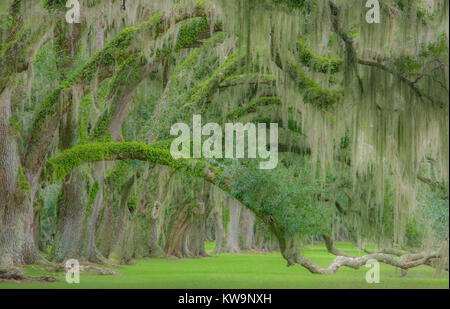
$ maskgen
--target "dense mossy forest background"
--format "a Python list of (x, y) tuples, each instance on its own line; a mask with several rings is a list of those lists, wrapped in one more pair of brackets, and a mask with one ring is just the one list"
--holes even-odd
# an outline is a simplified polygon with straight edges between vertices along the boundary
[[(355, 271), (372, 259), (391, 266), (404, 276), (415, 266), (431, 270), (426, 276), (448, 278), (449, 186), (449, 74), (448, 51), (449, 2), (445, 0), (379, 0), (381, 23), (368, 23), (366, 1), (318, 0), (80, 0), (80, 23), (67, 23), (66, 0), (0, 0), (0, 280), (27, 280), (24, 269), (33, 264), (60, 268), (69, 258), (100, 266), (129, 265), (143, 258), (196, 258), (216, 254), (248, 252), (276, 252), (288, 266), (299, 265), (311, 273), (332, 274)], [(278, 166), (270, 171), (258, 168), (263, 159), (173, 158), (170, 152), (172, 124), (183, 122), (192, 125), (193, 115), (201, 115), (203, 123), (278, 123)], [(312, 245), (322, 244), (335, 258), (324, 263), (303, 254)], [(344, 250), (335, 242), (351, 242), (353, 250)], [(205, 250), (205, 244), (213, 242), (215, 247)]]

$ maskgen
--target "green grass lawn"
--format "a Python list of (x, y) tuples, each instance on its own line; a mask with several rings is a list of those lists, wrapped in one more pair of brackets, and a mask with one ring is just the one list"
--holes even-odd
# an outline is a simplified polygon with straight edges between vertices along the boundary
[[(434, 270), (427, 266), (422, 266), (410, 271), (407, 277), (400, 277), (399, 271), (390, 266), (380, 265), (380, 284), (367, 284), (364, 277), (369, 268), (363, 267), (359, 270), (341, 268), (336, 275), (329, 276), (312, 274), (300, 266), (287, 267), (285, 262), (279, 253), (267, 254), (260, 254), (248, 253), (237, 255), (217, 255), (205, 258), (176, 260), (172, 259), (145, 259), (136, 261), (136, 265), (122, 267), (118, 269), (119, 274), (114, 276), (92, 275), (82, 275), (80, 284), (66, 284), (62, 275), (57, 278), (62, 281), (58, 283), (19, 284), (0, 284), (0, 288), (138, 288), (187, 288), (191, 289), (204, 288), (230, 289), (239, 288), (251, 289), (304, 288), (425, 288), (449, 288), (449, 278), (447, 272), (444, 277), (437, 279), (433, 278)], [(335, 257), (327, 252), (323, 245), (315, 245), (304, 250), (303, 253), (321, 266), (326, 266)], [(359, 250), (346, 243), (341, 243), (336, 246), (351, 254), (359, 254)], [(45, 273), (28, 269), (28, 276), (39, 276)], [(212, 250), (213, 244), (207, 244), (206, 248)]]

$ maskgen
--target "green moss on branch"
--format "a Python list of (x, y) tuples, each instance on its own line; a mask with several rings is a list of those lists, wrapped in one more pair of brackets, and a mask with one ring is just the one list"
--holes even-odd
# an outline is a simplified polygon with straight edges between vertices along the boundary
[(22, 192), (27, 192), (31, 187), (31, 186), (26, 177), (22, 168), (20, 166), (17, 180), (18, 184), (19, 187)]
[(235, 120), (245, 115), (256, 111), (256, 108), (260, 106), (273, 105), (281, 105), (281, 101), (280, 98), (276, 97), (260, 97), (258, 98), (253, 100), (246, 105), (237, 108), (227, 113), (226, 118), (228, 120)]
[(286, 70), (290, 77), (295, 81), (303, 96), (305, 102), (316, 106), (321, 108), (325, 108), (336, 104), (342, 100), (343, 93), (341, 89), (332, 90), (326, 89), (321, 88), (318, 83), (314, 80), (308, 77), (305, 72), (301, 69), (300, 65), (292, 61), (287, 61), (286, 66)]
[(195, 105), (201, 105), (208, 101), (208, 100), (213, 94), (217, 89), (222, 81), (232, 74), (237, 70), (239, 64), (243, 61), (245, 57), (245, 53), (241, 51), (236, 51), (226, 58), (226, 59), (214, 72), (208, 79), (195, 88), (190, 98), (190, 101), (188, 105), (192, 106)]
[[(110, 141), (111, 137), (107, 133), (111, 117), (114, 113), (116, 107), (120, 100), (121, 96), (128, 87), (138, 84), (148, 72), (148, 64), (145, 58), (139, 57), (139, 53), (135, 53), (126, 58), (115, 72), (109, 84), (106, 100), (111, 100), (111, 108), (107, 109), (105, 113), (100, 118), (90, 138), (92, 140), (102, 139), (102, 141)], [(198, 17), (186, 21), (181, 24), (176, 41), (175, 46), (171, 46), (163, 45), (163, 47), (153, 51), (157, 58), (153, 60), (152, 65), (156, 64), (166, 57), (175, 52), (179, 52), (181, 49), (193, 47), (197, 43), (201, 45), (203, 43), (196, 41), (200, 38), (203, 38), (210, 35), (209, 29), (209, 21), (204, 17)]]
[(210, 31), (210, 26), (207, 17), (198, 17), (187, 21), (182, 24), (178, 33), (175, 48), (174, 47), (175, 52), (187, 47), (193, 46), (201, 39), (206, 35), (209, 35)]
[[(96, 77), (100, 82), (113, 74), (116, 65), (122, 63), (134, 50), (132, 47), (133, 42), (144, 37), (158, 37), (168, 29), (171, 25), (173, 20), (179, 22), (194, 17), (205, 17), (207, 9), (203, 1), (198, 1), (193, 9), (181, 3), (176, 5), (166, 13), (160, 11), (148, 20), (135, 27), (130, 27), (123, 30), (103, 47), (93, 55), (89, 61), (72, 74), (54, 90), (50, 93), (41, 105), (37, 113), (30, 130), (30, 137), (28, 153), (33, 150), (30, 148), (39, 141), (39, 132), (48, 118), (53, 118), (60, 110), (58, 103), (62, 93), (77, 84), (81, 85), (85, 88), (89, 86), (90, 82)], [(68, 106), (62, 106), (63, 109)]]
[[(218, 176), (222, 173), (216, 167), (209, 166), (205, 160), (183, 159), (174, 159), (167, 148), (162, 148), (137, 142), (121, 142), (119, 143), (94, 143), (79, 145), (65, 151), (49, 160), (50, 165), (54, 167), (57, 178), (61, 179), (73, 169), (85, 163), (90, 162), (108, 161), (134, 159), (167, 166), (174, 169), (183, 171), (192, 176), (202, 178), (224, 189), (228, 188), (227, 184), (221, 181)], [(157, 144), (158, 147), (163, 144)]]
[(311, 49), (307, 48), (305, 44), (300, 40), (297, 43), (297, 49), (299, 56), (300, 62), (304, 65), (310, 68), (314, 71), (323, 73), (327, 73), (329, 72), (333, 74), (341, 71), (344, 60), (341, 58), (333, 58), (325, 57), (315, 54)]

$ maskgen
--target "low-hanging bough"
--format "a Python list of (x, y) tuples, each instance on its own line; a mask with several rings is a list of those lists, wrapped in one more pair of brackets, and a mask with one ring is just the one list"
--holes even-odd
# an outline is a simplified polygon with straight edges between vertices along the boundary
[[(204, 159), (174, 159), (168, 149), (160, 146), (169, 145), (165, 142), (148, 145), (141, 143), (124, 143), (95, 143), (77, 146), (50, 159), (49, 163), (54, 167), (57, 178), (61, 178), (75, 168), (87, 162), (95, 162), (134, 159), (167, 166), (195, 177), (202, 178), (226, 192), (230, 192), (233, 185), (233, 180), (225, 177), (220, 167), (208, 164)], [(313, 273), (328, 274), (335, 274), (340, 267), (348, 267), (357, 269), (366, 264), (368, 260), (374, 260), (394, 266), (405, 270), (428, 263), (432, 259), (440, 258), (440, 254), (436, 252), (425, 254), (408, 254), (398, 258), (393, 256), (388, 253), (380, 252), (358, 257), (340, 255), (334, 259), (327, 268), (320, 267), (311, 260), (302, 255), (299, 250), (294, 236), (286, 236), (282, 223), (271, 214), (256, 212), (256, 215), (269, 225), (278, 239), (282, 255), (287, 260), (288, 265), (299, 264)]]

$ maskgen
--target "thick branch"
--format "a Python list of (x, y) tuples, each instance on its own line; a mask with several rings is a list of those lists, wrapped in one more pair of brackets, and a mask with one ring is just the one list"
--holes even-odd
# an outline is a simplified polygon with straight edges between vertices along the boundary
[(160, 143), (156, 143), (151, 145), (135, 142), (122, 142), (120, 143), (92, 143), (73, 147), (50, 159), (49, 162), (55, 169), (57, 177), (61, 178), (67, 174), (73, 169), (87, 162), (95, 162), (134, 159), (167, 166), (175, 169), (184, 171), (191, 176), (203, 178), (208, 181), (224, 189), (229, 190), (230, 186), (229, 180), (220, 181), (217, 177), (220, 171), (213, 167), (209, 166), (204, 160), (184, 159), (174, 159), (167, 148), (160, 145), (167, 146)]
[(57, 87), (43, 102), (39, 110), (31, 128), (23, 162), (28, 174), (34, 175), (39, 174), (40, 167), (48, 152), (48, 148), (52, 139), (60, 119), (70, 105), (72, 100), (68, 99), (64, 100), (64, 104), (58, 104), (62, 96), (73, 86), (78, 85), (81, 89), (82, 93), (89, 93), (91, 82), (95, 77), (100, 82), (113, 74), (117, 63), (120, 63), (131, 55), (136, 52), (137, 46), (133, 47), (133, 43), (137, 40), (143, 39), (140, 36), (147, 36), (158, 37), (170, 28), (173, 21), (177, 22), (198, 16), (206, 16), (205, 9), (202, 5), (198, 4), (194, 9), (185, 7), (182, 5), (176, 5), (166, 13), (161, 12), (156, 14), (149, 20), (136, 27), (128, 28), (122, 31), (103, 48), (96, 53), (89, 61)]
[(432, 103), (437, 105), (441, 107), (444, 107), (444, 103), (442, 102), (437, 101), (432, 97), (422, 92), (416, 85), (416, 81), (411, 81), (398, 72), (381, 63), (375, 61), (360, 59), (358, 59), (358, 63), (362, 65), (370, 66), (375, 67), (391, 74), (398, 78), (399, 80), (411, 88), (416, 95), (421, 98), (425, 98), (431, 102)]
[(323, 238), (327, 249), (329, 253), (330, 253), (337, 256), (354, 257), (354, 256), (348, 254), (339, 249), (334, 246), (334, 242), (332, 238), (324, 234), (322, 237)]
[(428, 185), (433, 189), (435, 190), (438, 189), (444, 191), (446, 190), (446, 187), (440, 183), (438, 182), (436, 182), (431, 179), (425, 177), (419, 174), (417, 175), (417, 179), (424, 183)]
[(236, 51), (229, 55), (226, 59), (213, 73), (207, 80), (195, 88), (190, 97), (189, 102), (184, 106), (187, 107), (198, 106), (202, 104), (207, 102), (209, 99), (219, 87), (222, 82), (229, 76), (235, 72), (245, 59), (245, 54), (241, 51)]
[(273, 84), (274, 80), (273, 76), (269, 75), (254, 73), (250, 74), (244, 74), (230, 77), (225, 80), (219, 86), (220, 89), (225, 88), (232, 87), (240, 85), (263, 84)]
[(312, 273), (321, 274), (334, 274), (342, 267), (347, 267), (357, 269), (367, 264), (368, 261), (375, 260), (378, 262), (387, 264), (405, 270), (422, 265), (427, 264), (429, 260), (440, 257), (438, 253), (424, 254), (418, 254), (406, 255), (400, 258), (396, 258), (390, 255), (382, 253), (376, 253), (358, 257), (337, 256), (330, 264), (327, 268), (323, 268), (314, 263), (311, 259), (305, 257), (297, 253), (296, 262), (306, 268)]

